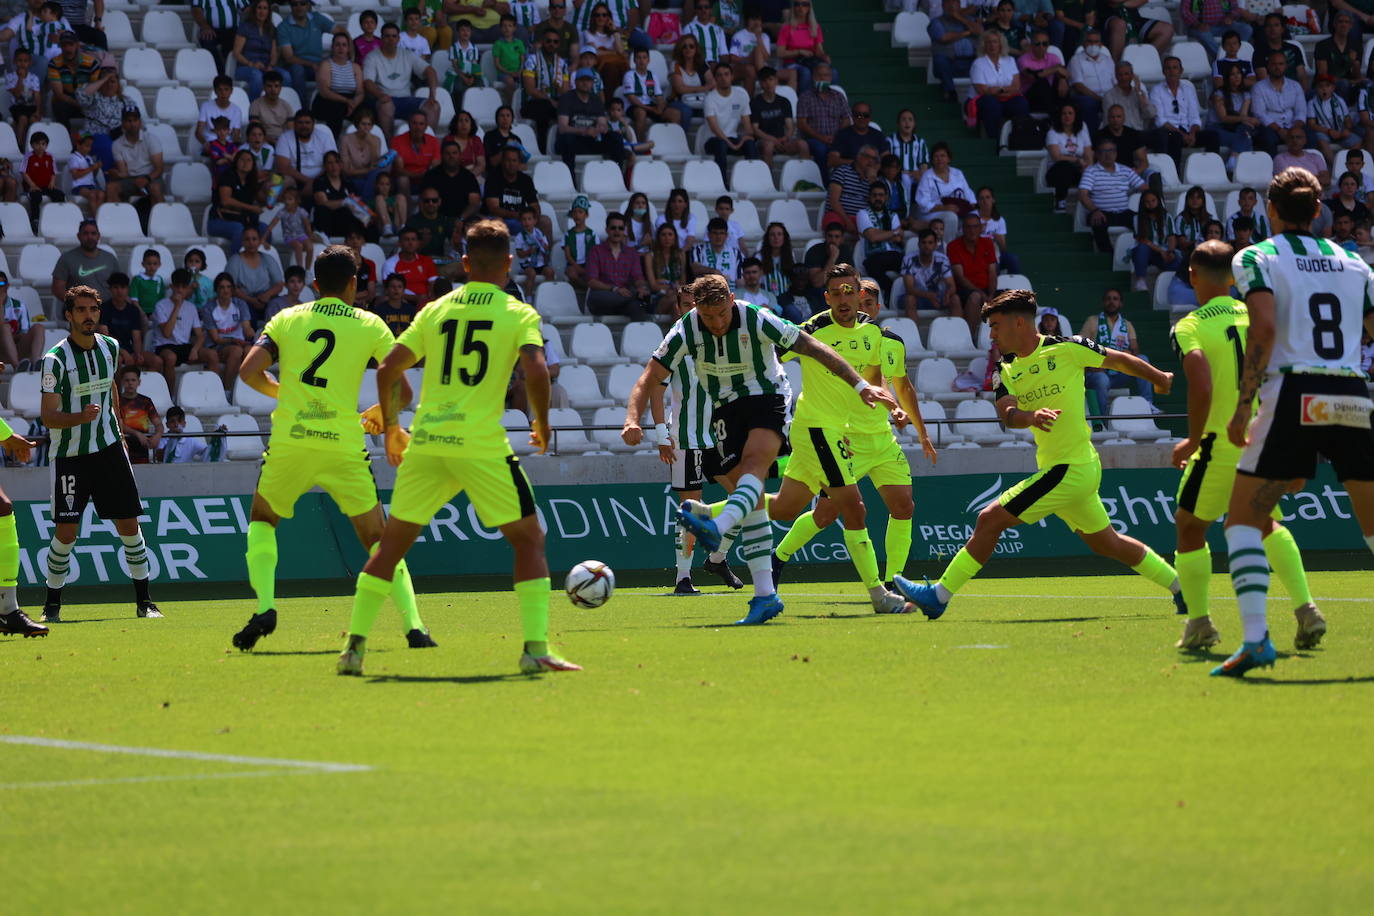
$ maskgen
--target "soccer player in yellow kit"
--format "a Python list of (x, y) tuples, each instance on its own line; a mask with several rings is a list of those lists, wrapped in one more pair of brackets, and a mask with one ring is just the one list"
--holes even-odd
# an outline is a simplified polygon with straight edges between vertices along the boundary
[[(910, 467), (886, 416), (876, 411), (856, 410), (849, 417), (849, 442), (856, 479), (870, 477), (887, 509), (889, 517), (885, 539), (886, 557), (886, 586), (892, 591), (894, 576), (902, 573), (910, 551), (912, 518), (914, 511)], [(938, 458), (920, 414), (916, 391), (906, 373), (906, 353), (903, 339), (884, 328), (881, 332), (879, 374), (887, 383), (907, 418), (916, 425), (925, 456), (934, 464)], [(778, 580), (784, 564), (813, 538), (839, 517), (834, 501), (822, 495), (813, 510), (798, 516), (774, 553), (774, 579)], [(863, 279), (858, 306), (870, 320), (876, 322), (880, 291), (875, 281)], [(848, 305), (832, 306), (832, 315), (839, 308), (848, 313)]]
[[(887, 590), (879, 574), (876, 555), (866, 524), (866, 509), (857, 485), (857, 461), (880, 487), (906, 487), (906, 518), (910, 518), (910, 468), (888, 425), (888, 413), (874, 410), (854, 396), (854, 388), (815, 359), (801, 362), (803, 382), (789, 434), (792, 452), (779, 492), (768, 503), (768, 516), (775, 520), (795, 519), (815, 496), (824, 493), (833, 513), (841, 518), (846, 548), (877, 613), (906, 613), (914, 610), (901, 597)], [(860, 311), (860, 276), (851, 264), (837, 264), (827, 273), (825, 299), (831, 309), (813, 316), (801, 325), (801, 329), (835, 350), (858, 374), (863, 383), (882, 387), (882, 330)], [(810, 519), (798, 519), (807, 540), (819, 530)], [(871, 435), (869, 429), (880, 424), (887, 441)], [(783, 566), (775, 554), (773, 565), (775, 581)], [(900, 423), (906, 419), (900, 407), (892, 413)], [(870, 418), (857, 415), (871, 412), (876, 420), (857, 426)]]
[[(1188, 386), (1188, 437), (1173, 448), (1172, 464), (1183, 471), (1176, 499), (1177, 549), (1175, 563), (1189, 616), (1177, 648), (1202, 649), (1218, 644), (1220, 636), (1209, 615), (1208, 586), (1213, 568), (1206, 536), (1209, 526), (1227, 512), (1242, 449), (1229, 441), (1226, 427), (1236, 410), (1249, 317), (1246, 305), (1231, 297), (1234, 249), (1226, 242), (1215, 240), (1199, 244), (1190, 257), (1190, 279), (1201, 306), (1178, 321), (1172, 332), (1173, 347), (1180, 357)], [(1326, 631), (1326, 622), (1311, 597), (1300, 550), (1291, 532), (1278, 522), (1282, 514), (1275, 508), (1262, 530), (1264, 554), (1298, 606), (1294, 612), (1298, 626), (1294, 645), (1299, 649), (1315, 648)]]
[[(21, 635), (26, 638), (47, 636), (48, 628), (30, 619), (17, 603), (17, 581), (19, 570), (20, 549), (13, 503), (0, 488), (0, 635)], [(4, 419), (0, 419), (0, 448), (11, 454), (21, 463), (27, 462), (35, 444), (14, 432)]]
[[(514, 585), (523, 623), (524, 647), (518, 664), (523, 673), (582, 670), (554, 653), (548, 645), (548, 619), (551, 584), (533, 490), (501, 423), (507, 385), (517, 360), (523, 371), (532, 418), (531, 444), (542, 454), (549, 443), (548, 413), (550, 389), (539, 316), (531, 306), (504, 292), (511, 261), (510, 235), (502, 221), (488, 220), (475, 223), (467, 230), (463, 265), (470, 279), (464, 286), (428, 304), (401, 336), (378, 370), (377, 380), (388, 461), (398, 469), (389, 518), (378, 549), (358, 577), (348, 641), (336, 667), (340, 675), (362, 675), (367, 635), (406, 552), (433, 515), (459, 492), (466, 492), (483, 525), (499, 529), (514, 551)], [(427, 362), (419, 405), (410, 434), (399, 426), (404, 371), (423, 359)]]
[(996, 383), (996, 409), (1006, 428), (1031, 428), (1036, 442), (1038, 472), (1007, 490), (980, 512), (972, 537), (951, 561), (937, 584), (918, 585), (898, 575), (894, 584), (932, 620), (942, 616), (951, 597), (990, 560), (1001, 532), (1019, 524), (1031, 524), (1051, 514), (1060, 516), (1094, 552), (1117, 560), (1171, 593), (1180, 610), (1185, 610), (1174, 569), (1148, 546), (1113, 529), (1098, 492), (1102, 468), (1085, 417), (1084, 368), (1106, 368), (1149, 380), (1159, 394), (1168, 394), (1173, 376), (1128, 353), (1106, 348), (1081, 337), (1062, 338), (1039, 335), (1035, 323), (1037, 303), (1034, 292), (1010, 289), (983, 306), (982, 317), (989, 324), (993, 343), (1002, 355)]
[[(276, 527), (282, 518), (291, 518), (298, 498), (318, 484), (349, 518), (363, 546), (370, 549), (380, 540), (384, 519), (363, 438), (364, 429), (356, 409), (362, 377), (370, 359), (383, 359), (393, 346), (393, 335), (378, 315), (353, 307), (358, 262), (352, 248), (332, 244), (314, 263), (318, 299), (283, 310), (268, 322), (240, 366), (239, 375), (247, 385), (278, 402), (272, 414), (272, 433), (264, 456), (251, 510), (246, 555), (250, 583), (258, 599), (258, 610), (232, 640), (234, 646), (245, 652), (276, 629), (275, 578), (277, 555)], [(413, 649), (436, 646), (421, 621), (408, 571), (402, 568), (391, 592), (403, 616), (408, 642)], [(279, 381), (266, 372), (274, 362), (279, 363)]]

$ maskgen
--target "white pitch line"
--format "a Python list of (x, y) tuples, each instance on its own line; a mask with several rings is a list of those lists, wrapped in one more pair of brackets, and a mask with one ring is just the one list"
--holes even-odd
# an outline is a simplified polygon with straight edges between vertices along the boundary
[(176, 781), (191, 781), (271, 776), (280, 775), (280, 770), (259, 770), (211, 774), (207, 773), (116, 778), (0, 783), (0, 790), (78, 787), (123, 784), (154, 783)]
[(111, 745), (63, 740), (32, 736), (18, 736), (0, 735), (0, 743), (86, 751), (154, 757), (310, 770), (322, 772), (358, 772), (371, 771), (372, 767), (365, 765), (230, 755), (152, 748)]

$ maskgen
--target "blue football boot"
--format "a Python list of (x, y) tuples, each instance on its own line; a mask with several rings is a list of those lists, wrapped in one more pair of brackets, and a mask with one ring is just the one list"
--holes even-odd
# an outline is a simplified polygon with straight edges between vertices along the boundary
[(721, 534), (712, 516), (710, 507), (696, 500), (684, 500), (679, 509), (678, 524), (696, 538), (698, 544), (709, 552), (718, 550), (721, 540)]
[(909, 601), (916, 605), (928, 619), (935, 620), (942, 616), (948, 605), (938, 599), (935, 586), (930, 584), (928, 580), (922, 585), (918, 585), (902, 576), (894, 576), (893, 582), (899, 592)]
[(768, 596), (757, 596), (749, 600), (748, 604), (749, 610), (745, 617), (736, 621), (736, 625), (752, 626), (766, 623), (783, 612), (785, 606), (776, 593)]
[(1242, 646), (1229, 658), (1210, 672), (1211, 676), (1240, 677), (1254, 668), (1274, 666), (1277, 654), (1267, 632), (1259, 642), (1243, 642)]

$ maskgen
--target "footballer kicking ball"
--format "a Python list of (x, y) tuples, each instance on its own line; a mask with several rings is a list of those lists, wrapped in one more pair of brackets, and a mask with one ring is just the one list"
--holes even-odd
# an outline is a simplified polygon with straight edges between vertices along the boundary
[(565, 590), (571, 602), (578, 607), (589, 608), (599, 607), (608, 601), (614, 591), (615, 583), (614, 573), (610, 567), (598, 561), (588, 560), (579, 563), (570, 570), (565, 581)]

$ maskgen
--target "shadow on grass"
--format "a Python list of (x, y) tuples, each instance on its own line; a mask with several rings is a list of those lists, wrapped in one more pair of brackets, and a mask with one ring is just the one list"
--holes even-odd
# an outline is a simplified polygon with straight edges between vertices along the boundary
[(1374, 683), (1374, 675), (1353, 677), (1281, 680), (1272, 678), (1247, 676), (1236, 680), (1247, 683), (1269, 686), (1313, 686), (1351, 684), (1365, 684)]
[(61, 621), (55, 623), (43, 624), (50, 627), (63, 627), (75, 624), (106, 622), (131, 621), (137, 620), (141, 618), (132, 617), (94, 618), (68, 618), (64, 617)]
[(367, 683), (434, 683), (479, 684), (516, 681), (525, 681), (533, 679), (538, 675), (518, 673), (498, 674), (500, 675), (438, 676), (426, 676), (391, 674), (370, 676), (366, 676)]
[[(339, 649), (301, 650), (288, 650), (276, 651), (255, 649), (241, 654), (259, 656), (310, 656), (333, 655), (339, 654)], [(384, 653), (386, 649), (376, 650), (368, 648), (369, 655), (375, 653), (379, 654)]]
[(962, 618), (964, 622), (973, 623), (1002, 624), (1040, 624), (1138, 620), (1159, 619), (1162, 615), (1154, 614), (1120, 615), (1111, 615), (1051, 618), (1007, 619), (984, 619)]

